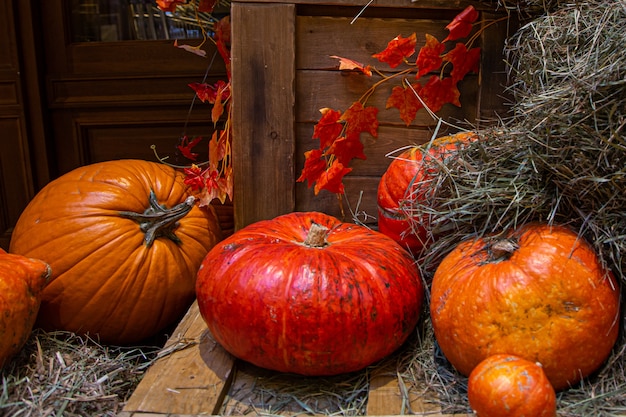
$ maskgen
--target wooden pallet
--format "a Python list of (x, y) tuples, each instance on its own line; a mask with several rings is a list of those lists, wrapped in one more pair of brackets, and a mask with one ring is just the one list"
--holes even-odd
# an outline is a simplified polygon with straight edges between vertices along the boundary
[[(298, 378), (263, 370), (235, 359), (214, 341), (199, 312), (198, 305), (194, 303), (167, 342), (155, 362), (147, 371), (143, 379), (119, 415), (121, 417), (143, 417), (219, 415), (273, 415), (271, 408), (272, 401), (264, 399), (267, 409), (260, 409), (258, 405), (259, 395), (255, 390), (256, 381), (271, 374), (284, 379), (282, 383), (289, 383), (289, 378)], [(401, 388), (395, 369), (378, 369), (369, 373), (367, 416), (387, 416), (407, 414), (422, 416), (451, 417), (451, 414), (442, 414), (436, 404), (417, 392), (409, 392)], [(293, 407), (283, 408), (279, 415), (312, 415), (295, 397)], [(472, 416), (468, 414), (455, 414), (454, 417)]]

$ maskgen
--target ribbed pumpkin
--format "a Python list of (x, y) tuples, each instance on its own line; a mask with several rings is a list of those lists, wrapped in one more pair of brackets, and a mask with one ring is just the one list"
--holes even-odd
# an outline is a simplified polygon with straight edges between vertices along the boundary
[(40, 295), (42, 290), (48, 282), (51, 273), (49, 265), (42, 261), (35, 259), (30, 259), (20, 255), (8, 254), (0, 248), (0, 368), (17, 353), (23, 347), (31, 332), (40, 306)]
[(39, 192), (22, 213), (13, 232), (10, 248), (11, 252), (46, 261), (52, 267), (53, 281), (44, 290), (37, 325), (49, 330), (65, 330), (92, 336), (107, 344), (131, 344), (152, 336), (180, 318), (194, 299), (195, 277), (204, 256), (220, 238), (219, 224), (212, 209), (199, 209), (187, 193), (183, 175), (166, 165), (140, 160), (119, 160), (98, 163), (78, 168), (49, 183)]
[(335, 218), (321, 213), (309, 212), (288, 214), (252, 224), (236, 232), (213, 248), (203, 262), (198, 275), (196, 292), (200, 311), (216, 341), (235, 356), (261, 367), (284, 372), (308, 375), (332, 375), (359, 370), (391, 353), (403, 344), (415, 327), (419, 317), (423, 298), (422, 282), (412, 257), (394, 241), (386, 236), (362, 226), (341, 222)]
[(419, 254), (425, 246), (432, 238), (429, 234), (429, 215), (425, 213), (411, 213), (411, 207), (406, 203), (412, 201), (428, 201), (433, 191), (433, 183), (436, 179), (436, 175), (428, 170), (424, 162), (432, 158), (441, 161), (457, 154), (459, 144), (476, 139), (476, 134), (472, 132), (461, 132), (456, 134), (435, 139), (432, 143), (412, 147), (405, 150), (394, 158), (380, 180), (377, 193), (378, 219), (378, 225), (379, 231), (391, 237), (414, 254)]
[(459, 244), (442, 261), (435, 272), (432, 283), (430, 311), (435, 335), (443, 353), (455, 368), (467, 376), (479, 362), (493, 354), (512, 354), (534, 362), (539, 362), (556, 390), (564, 389), (597, 370), (609, 355), (618, 335), (620, 326), (620, 296), (617, 282), (610, 271), (601, 265), (594, 250), (584, 239), (565, 227), (540, 224), (528, 224), (512, 232), (507, 236), (470, 239)]
[(556, 394), (544, 372), (541, 365), (513, 355), (499, 354), (488, 357), (477, 365), (471, 373), (468, 380), (468, 397), (470, 405), (478, 417), (556, 417)]

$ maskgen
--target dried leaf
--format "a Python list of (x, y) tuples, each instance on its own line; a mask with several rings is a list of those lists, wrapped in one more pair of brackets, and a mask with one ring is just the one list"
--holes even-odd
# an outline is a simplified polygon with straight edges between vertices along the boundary
[(349, 71), (354, 70), (359, 71), (368, 76), (371, 76), (372, 74), (370, 65), (365, 66), (365, 65), (359, 62), (350, 59), (337, 56), (334, 55), (329, 57), (339, 60), (339, 70), (347, 70)]

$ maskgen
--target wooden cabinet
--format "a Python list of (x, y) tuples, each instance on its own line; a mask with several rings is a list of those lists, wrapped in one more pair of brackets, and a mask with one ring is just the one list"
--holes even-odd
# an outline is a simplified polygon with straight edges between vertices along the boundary
[[(11, 230), (25, 206), (38, 190), (49, 181), (79, 166), (110, 159), (137, 158), (156, 161), (152, 145), (172, 163), (187, 163), (185, 159), (176, 160), (176, 144), (181, 135), (211, 137), (210, 106), (197, 101), (192, 105), (195, 93), (187, 85), (192, 82), (215, 82), (226, 77), (224, 64), (218, 55), (213, 59), (214, 49), (210, 41), (203, 45), (208, 57), (203, 58), (175, 47), (172, 39), (156, 40), (120, 40), (122, 23), (118, 27), (120, 34), (111, 40), (113, 28), (109, 23), (98, 26), (98, 34), (108, 36), (108, 41), (76, 41), (88, 39), (72, 32), (72, 21), (76, 25), (78, 7), (92, 2), (80, 0), (47, 0), (41, 3), (30, 0), (1, 1), (0, 10), (1, 35), (0, 45), (0, 246), (7, 249)], [(202, 39), (188, 39), (186, 43), (197, 45)], [(117, 22), (123, 22), (123, 18), (121, 11)]]

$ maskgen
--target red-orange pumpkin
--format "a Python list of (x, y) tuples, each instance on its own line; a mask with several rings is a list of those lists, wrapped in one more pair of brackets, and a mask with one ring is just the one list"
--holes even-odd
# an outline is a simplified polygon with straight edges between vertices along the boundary
[(0, 248), (0, 368), (17, 353), (23, 347), (31, 332), (40, 306), (40, 294), (50, 277), (50, 267), (45, 262), (14, 254), (8, 254)]
[(617, 282), (610, 271), (602, 267), (593, 248), (575, 233), (565, 227), (536, 224), (528, 224), (504, 237), (471, 239), (461, 243), (446, 256), (438, 267), (433, 277), (430, 308), (434, 332), (442, 351), (454, 367), (467, 376), (479, 362), (491, 355), (501, 353), (512, 354), (543, 365), (543, 369), (556, 390), (563, 389), (578, 382), (600, 367), (610, 353), (618, 335), (620, 324), (620, 296)]
[(44, 289), (37, 325), (49, 330), (65, 330), (92, 336), (107, 344), (131, 344), (152, 336), (180, 318), (194, 299), (195, 277), (203, 258), (220, 238), (219, 224), (212, 210), (198, 208), (188, 196), (183, 175), (166, 165), (141, 160), (121, 160), (98, 163), (78, 168), (51, 182), (40, 191), (21, 214), (12, 236), (10, 251), (46, 261), (52, 267), (53, 281)]
[(541, 365), (513, 355), (499, 354), (488, 357), (478, 364), (470, 374), (468, 382), (468, 398), (471, 407), (479, 417), (556, 417), (556, 395), (554, 389), (545, 374)]
[(411, 213), (411, 201), (427, 201), (432, 195), (433, 183), (436, 179), (436, 175), (428, 170), (424, 162), (431, 158), (442, 161), (457, 154), (459, 143), (465, 143), (476, 138), (476, 134), (472, 132), (462, 132), (449, 136), (445, 136), (435, 139), (432, 143), (412, 147), (404, 151), (394, 158), (380, 180), (377, 193), (378, 219), (378, 225), (379, 231), (391, 237), (414, 254), (419, 254), (433, 237), (429, 235), (429, 213)]
[(259, 366), (277, 371), (309, 375), (331, 375), (359, 370), (391, 353), (403, 344), (418, 322), (423, 298), (423, 287), (418, 271), (411, 256), (389, 237), (362, 226), (341, 222), (335, 218), (321, 213), (309, 212), (288, 214), (247, 226), (215, 246), (206, 257), (198, 273), (196, 292), (200, 311), (216, 341), (235, 356)]

